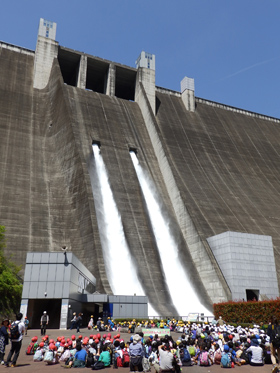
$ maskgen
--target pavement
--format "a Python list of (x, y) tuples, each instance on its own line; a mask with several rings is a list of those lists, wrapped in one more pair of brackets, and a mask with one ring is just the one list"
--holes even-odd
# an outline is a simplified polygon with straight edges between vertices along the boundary
[[(58, 365), (48, 365), (42, 361), (43, 362), (33, 362), (33, 357), (25, 354), (26, 349), (33, 336), (38, 336), (38, 340), (40, 340), (41, 336), (40, 330), (31, 329), (33, 330), (28, 330), (28, 335), (24, 336), (21, 351), (15, 368), (7, 368), (4, 366), (0, 365), (0, 372), (14, 370), (18, 373), (22, 373), (37, 372), (41, 373), (63, 371), (64, 365), (56, 364)], [(80, 334), (73, 330), (60, 330), (56, 329), (46, 330), (50, 340), (51, 338), (55, 340), (59, 336), (63, 336), (70, 339), (73, 334), (77, 336), (81, 334), (83, 337), (88, 336), (91, 334), (97, 334), (96, 330), (93, 332), (85, 328), (80, 330)], [(209, 367), (203, 367), (195, 366), (182, 368), (182, 373), (210, 373), (221, 372), (221, 367), (218, 365), (214, 365)], [(235, 369), (241, 373), (271, 373), (272, 369), (272, 365), (265, 365), (262, 367), (254, 367), (248, 365), (244, 366), (236, 366)], [(127, 342), (130, 338), (130, 334), (126, 333), (120, 333), (123, 340)], [(75, 373), (86, 372), (90, 368), (71, 368), (75, 369)], [(116, 370), (111, 367), (102, 370), (106, 373), (116, 373)], [(118, 373), (129, 373), (129, 368), (118, 368)], [(174, 340), (177, 340), (179, 333), (171, 333)], [(10, 344), (6, 348), (5, 359), (10, 351)], [(111, 332), (112, 336), (120, 332)], [(151, 368), (151, 373), (155, 373), (154, 368)], [(100, 332), (101, 336), (107, 332)]]

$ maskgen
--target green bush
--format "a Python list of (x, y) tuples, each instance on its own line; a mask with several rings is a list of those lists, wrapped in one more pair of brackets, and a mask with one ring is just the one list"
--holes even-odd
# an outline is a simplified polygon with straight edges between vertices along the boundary
[(15, 313), (19, 312), (20, 302), (21, 301), (22, 285), (20, 278), (18, 276), (18, 272), (20, 271), (20, 267), (15, 265), (11, 260), (11, 258), (6, 258), (4, 254), (4, 248), (6, 247), (5, 232), (5, 227), (0, 225), (0, 295), (0, 316), (8, 316)]
[(274, 300), (258, 301), (252, 301), (246, 302), (242, 301), (238, 302), (233, 302), (233, 301), (221, 303), (217, 303), (213, 305), (214, 309), (214, 314), (216, 319), (222, 316), (223, 320), (229, 323), (237, 323), (238, 325), (242, 323), (251, 324), (259, 323), (264, 321), (265, 324), (269, 322), (272, 316), (276, 316), (280, 320), (280, 298)]

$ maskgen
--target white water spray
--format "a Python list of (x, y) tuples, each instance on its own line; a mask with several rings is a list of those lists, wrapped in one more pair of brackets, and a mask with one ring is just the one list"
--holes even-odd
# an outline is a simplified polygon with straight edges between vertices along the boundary
[(156, 198), (156, 190), (150, 179), (146, 175), (140, 165), (135, 153), (131, 151), (130, 153), (138, 178), (146, 202), (151, 224), (155, 237), (167, 283), (173, 303), (180, 316), (187, 315), (191, 312), (202, 313), (209, 315), (209, 311), (201, 304), (188, 278), (182, 265), (181, 265), (177, 246), (169, 228), (169, 222), (164, 220), (160, 206)]
[[(98, 224), (105, 265), (106, 273), (112, 290), (114, 294), (123, 295), (145, 295), (133, 266), (131, 257), (125, 237), (121, 220), (111, 189), (107, 173), (98, 145), (92, 145), (95, 162), (95, 174), (92, 178), (92, 187), (96, 210)], [(122, 274), (125, 268), (125, 278)]]
[[(95, 165), (93, 168), (94, 174), (90, 173), (92, 188), (96, 209), (96, 213), (106, 272), (109, 283), (114, 294), (119, 295), (145, 295), (144, 291), (138, 279), (124, 234), (121, 218), (114, 200), (107, 173), (98, 145), (93, 145), (92, 148), (94, 153)], [(148, 316), (156, 316), (157, 314), (151, 305), (148, 303)], [(125, 269), (125, 276), (122, 275)]]

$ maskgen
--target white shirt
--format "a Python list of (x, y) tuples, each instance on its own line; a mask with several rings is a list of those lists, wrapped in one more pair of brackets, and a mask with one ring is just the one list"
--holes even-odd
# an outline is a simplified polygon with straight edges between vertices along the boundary
[(263, 351), (261, 347), (259, 346), (251, 346), (245, 351), (251, 351), (252, 353), (252, 357), (251, 361), (252, 363), (256, 363), (260, 364), (263, 363), (263, 358), (262, 360), (263, 355)]
[(22, 340), (25, 329), (25, 327), (24, 322), (18, 321), (18, 320), (14, 322), (17, 323), (18, 323), (18, 327), (20, 335), (18, 339), (12, 339), (12, 342), (18, 342)]

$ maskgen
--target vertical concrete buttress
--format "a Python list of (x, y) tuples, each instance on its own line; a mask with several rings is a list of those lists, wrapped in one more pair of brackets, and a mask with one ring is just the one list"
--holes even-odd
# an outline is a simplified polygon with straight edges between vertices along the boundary
[(77, 86), (79, 88), (85, 89), (86, 87), (87, 66), (87, 56), (83, 55), (81, 55), (80, 59), (78, 75)]
[(155, 93), (155, 70), (143, 67), (138, 67), (136, 83), (135, 94), (135, 101), (139, 103), (140, 86), (139, 83), (141, 82), (145, 91), (152, 110), (154, 115), (155, 115), (156, 104)]
[(38, 36), (35, 54), (34, 67), (34, 78), (33, 87), (36, 88), (41, 89), (45, 88), (48, 82), (53, 62), (53, 59), (57, 57), (58, 53), (58, 43), (54, 40), (42, 36)]
[(115, 96), (116, 75), (116, 69), (114, 64), (110, 63), (108, 70), (106, 83), (105, 90), (106, 95), (113, 96)]

